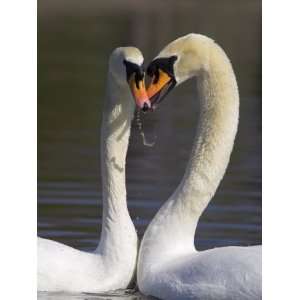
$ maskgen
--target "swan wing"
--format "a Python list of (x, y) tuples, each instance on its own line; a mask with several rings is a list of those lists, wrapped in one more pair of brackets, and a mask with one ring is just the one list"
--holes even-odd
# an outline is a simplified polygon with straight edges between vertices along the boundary
[(251, 247), (223, 247), (195, 253), (177, 259), (158, 266), (156, 270), (151, 276), (147, 289), (152, 295), (162, 299), (175, 299), (236, 300), (248, 300), (261, 299), (261, 246), (253, 246)]
[(103, 263), (100, 256), (95, 254), (81, 251), (60, 243), (48, 239), (38, 238), (38, 291), (88, 291), (96, 289), (103, 284)]

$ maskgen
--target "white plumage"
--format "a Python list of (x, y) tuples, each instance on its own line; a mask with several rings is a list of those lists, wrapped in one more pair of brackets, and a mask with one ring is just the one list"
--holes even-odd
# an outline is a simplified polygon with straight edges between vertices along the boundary
[(118, 48), (110, 56), (108, 78), (107, 97), (103, 114), (101, 140), (102, 181), (103, 187), (103, 210), (101, 240), (96, 250), (91, 253), (80, 251), (57, 242), (40, 238), (38, 240), (38, 291), (90, 292), (100, 292), (125, 288), (129, 285), (135, 274), (137, 253), (137, 234), (128, 212), (126, 201), (125, 170), (126, 158), (131, 122), (134, 115), (135, 105), (126, 78), (126, 71), (123, 63), (125, 59), (140, 66), (143, 62), (143, 57), (138, 49), (130, 47)]
[[(190, 34), (172, 42), (161, 51), (157, 58), (177, 57), (174, 66), (174, 74), (178, 85), (191, 77), (197, 77), (197, 83), (199, 95), (200, 113), (196, 134), (190, 158), (183, 179), (175, 191), (162, 207), (151, 222), (144, 235), (139, 252), (137, 279), (139, 287), (142, 293), (164, 299), (174, 300), (178, 299), (251, 300), (261, 298), (261, 246), (243, 247), (226, 247), (197, 252), (194, 246), (194, 235), (199, 218), (213, 196), (224, 174), (230, 158), (238, 125), (239, 109), (239, 98), (236, 80), (229, 60), (221, 48), (212, 40), (204, 36), (196, 34)], [(183, 98), (181, 106), (186, 105)]]

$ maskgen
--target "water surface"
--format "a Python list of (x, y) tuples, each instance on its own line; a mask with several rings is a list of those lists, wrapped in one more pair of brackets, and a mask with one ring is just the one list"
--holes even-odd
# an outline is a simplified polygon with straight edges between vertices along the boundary
[(112, 300), (110, 299), (119, 300), (153, 300), (157, 299), (153, 297), (148, 297), (143, 295), (137, 291), (135, 290), (119, 290), (117, 291), (112, 292), (97, 294), (87, 293), (77, 294), (57, 292), (53, 293), (45, 292), (38, 292), (38, 299), (43, 300)]

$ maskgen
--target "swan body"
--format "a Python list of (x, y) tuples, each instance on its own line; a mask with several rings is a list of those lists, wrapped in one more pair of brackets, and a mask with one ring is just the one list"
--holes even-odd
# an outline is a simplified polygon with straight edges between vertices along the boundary
[(135, 105), (130, 90), (128, 81), (131, 74), (133, 78), (132, 91), (134, 96), (139, 92), (141, 98), (136, 100), (139, 105), (150, 100), (142, 99), (147, 91), (140, 91), (144, 87), (143, 78), (139, 78), (141, 86), (139, 91), (135, 90), (135, 77), (143, 61), (143, 57), (138, 49), (130, 47), (123, 47), (115, 50), (110, 57), (109, 65), (107, 95), (103, 114), (101, 138), (101, 149), (103, 196), (103, 210), (101, 238), (98, 246), (94, 252), (84, 252), (54, 241), (41, 238), (38, 239), (38, 291), (90, 292), (100, 292), (125, 288), (129, 285), (133, 278), (136, 269), (137, 249), (137, 235), (129, 214), (126, 203), (125, 170), (126, 156), (130, 132), (131, 122), (134, 115)]
[(232, 300), (261, 299), (261, 246), (241, 247), (224, 247), (198, 252), (194, 245), (194, 235), (199, 218), (213, 196), (224, 174), (230, 158), (238, 125), (239, 111), (239, 98), (237, 85), (234, 73), (229, 60), (222, 49), (212, 40), (202, 35), (196, 34), (190, 34), (174, 41), (164, 48), (148, 67), (148, 73), (156, 76), (147, 90), (149, 98), (153, 100), (156, 93), (160, 94), (165, 86), (177, 85), (192, 77), (196, 77), (201, 109), (194, 142), (190, 158), (183, 179), (175, 191), (158, 212), (146, 230), (140, 247), (137, 270), (137, 277), (138, 285), (142, 293), (164, 299), (217, 299)]

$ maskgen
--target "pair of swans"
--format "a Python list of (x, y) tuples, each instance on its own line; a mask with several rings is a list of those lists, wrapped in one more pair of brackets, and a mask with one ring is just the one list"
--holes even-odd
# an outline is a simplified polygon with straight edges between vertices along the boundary
[[(164, 48), (148, 67), (147, 73), (153, 78), (146, 94), (142, 69), (143, 57), (138, 48), (117, 48), (110, 56), (108, 80), (108, 93), (103, 115), (101, 149), (103, 188), (103, 216), (101, 238), (97, 249), (92, 253), (83, 252), (50, 240), (39, 239), (38, 260), (38, 290), (84, 292), (98, 292), (126, 288), (133, 278), (137, 264), (137, 283), (141, 292), (161, 299), (261, 299), (261, 246), (241, 247), (224, 247), (198, 252), (194, 246), (194, 237), (197, 224), (199, 218), (213, 196), (224, 174), (230, 158), (238, 125), (239, 107), (239, 99), (236, 79), (229, 60), (221, 48), (209, 38), (198, 34), (190, 34), (174, 41)], [(136, 105), (144, 110), (157, 106), (172, 88), (192, 77), (198, 77), (197, 83), (201, 110), (195, 138), (190, 158), (183, 179), (175, 191), (158, 212), (147, 228), (138, 251), (137, 236), (126, 206), (125, 162), (131, 123)], [(136, 104), (132, 100), (132, 94), (136, 100)]]

